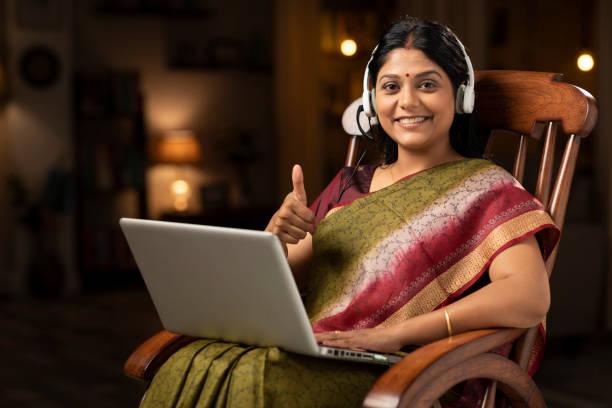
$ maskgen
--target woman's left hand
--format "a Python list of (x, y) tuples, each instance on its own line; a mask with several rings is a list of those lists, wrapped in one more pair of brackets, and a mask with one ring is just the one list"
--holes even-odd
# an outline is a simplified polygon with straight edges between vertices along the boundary
[(315, 337), (318, 343), (325, 346), (353, 349), (363, 351), (365, 350), (389, 353), (397, 351), (402, 347), (397, 335), (389, 328), (373, 328), (368, 329), (349, 331), (339, 331), (316, 333)]

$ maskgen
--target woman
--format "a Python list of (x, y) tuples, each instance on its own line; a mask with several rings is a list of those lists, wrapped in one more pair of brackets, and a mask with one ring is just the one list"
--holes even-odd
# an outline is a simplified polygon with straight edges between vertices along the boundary
[[(558, 231), (540, 204), (504, 170), (478, 157), (481, 153), (475, 150), (477, 136), (469, 131), (470, 116), (455, 114), (456, 90), (469, 79), (465, 54), (453, 32), (440, 24), (409, 18), (393, 25), (383, 34), (368, 66), (379, 125), (377, 140), (383, 152), (382, 164), (342, 170), (309, 209), (301, 167), (295, 166), (292, 173), (293, 189), (265, 229), (279, 236), (297, 282), (306, 293), (305, 303), (318, 341), (324, 345), (388, 352), (400, 351), (403, 347), (425, 343), (468, 330), (493, 327), (531, 327), (544, 319), (549, 305), (549, 290), (544, 261), (558, 240)], [(269, 348), (247, 348), (211, 340), (201, 340), (176, 353), (158, 373), (145, 400), (145, 406), (331, 406), (357, 406), (382, 370), (378, 367), (304, 357)], [(470, 406), (476, 402), (460, 399), (454, 405)]]

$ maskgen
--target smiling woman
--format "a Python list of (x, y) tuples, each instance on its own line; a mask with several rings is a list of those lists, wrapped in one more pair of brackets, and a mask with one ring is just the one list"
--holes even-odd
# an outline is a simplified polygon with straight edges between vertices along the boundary
[[(544, 318), (549, 305), (549, 288), (544, 262), (555, 246), (560, 233), (544, 209), (508, 172), (481, 158), (478, 135), (470, 130), (470, 123), (475, 121), (470, 95), (473, 78), (468, 57), (455, 35), (444, 25), (407, 17), (385, 31), (369, 62), (364, 88), (370, 79), (374, 90), (364, 90), (363, 109), (368, 116), (377, 116), (379, 124), (374, 132), (382, 154), (380, 163), (342, 169), (309, 208), (301, 166), (295, 165), (292, 174), (293, 188), (265, 229), (278, 236), (297, 282), (307, 294), (304, 301), (317, 341), (326, 346), (400, 353), (414, 346), (474, 329), (494, 327), (532, 327)], [(380, 373), (381, 368), (299, 356), (273, 348), (244, 347), (215, 340), (198, 340), (176, 353), (158, 372), (145, 399), (145, 407), (177, 406), (357, 406)], [(448, 396), (452, 407), (480, 407), (483, 390), (477, 381)], [(539, 350), (535, 350), (531, 369), (535, 368)]]

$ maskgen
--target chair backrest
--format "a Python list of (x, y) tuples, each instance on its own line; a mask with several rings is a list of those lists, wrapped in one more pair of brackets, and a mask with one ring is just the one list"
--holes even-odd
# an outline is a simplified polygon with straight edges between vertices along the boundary
[[(581, 140), (591, 132), (597, 120), (596, 102), (592, 95), (580, 88), (562, 81), (562, 74), (518, 71), (494, 70), (475, 72), (476, 108), (482, 126), (490, 131), (501, 130), (508, 131), (493, 136), (507, 136), (510, 132), (519, 135), (518, 143), (514, 156), (513, 175), (521, 184), (524, 178), (527, 149), (530, 139), (540, 140), (544, 137), (541, 154), (540, 165), (533, 194), (546, 208), (559, 228), (563, 227), (569, 194)], [(537, 326), (526, 331), (515, 347), (514, 358), (520, 366), (526, 369), (537, 332)], [(556, 172), (554, 171), (555, 147), (557, 143), (557, 132), (560, 127), (568, 137), (560, 164)], [(352, 136), (347, 154), (346, 165), (353, 166), (357, 157), (358, 139)], [(550, 278), (557, 253), (556, 248), (545, 264)], [(488, 137), (485, 153), (492, 154), (493, 137)], [(557, 177), (553, 185), (552, 181), (555, 172)]]

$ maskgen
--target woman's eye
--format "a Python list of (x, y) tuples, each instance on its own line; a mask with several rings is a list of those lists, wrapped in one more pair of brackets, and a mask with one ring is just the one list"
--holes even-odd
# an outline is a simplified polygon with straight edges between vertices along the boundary
[(435, 82), (431, 81), (425, 81), (420, 84), (421, 89), (422, 88), (428, 89), (432, 89), (436, 87), (437, 85)]
[(383, 84), (382, 88), (385, 90), (390, 91), (394, 91), (400, 88), (394, 83), (385, 83), (387, 84)]

